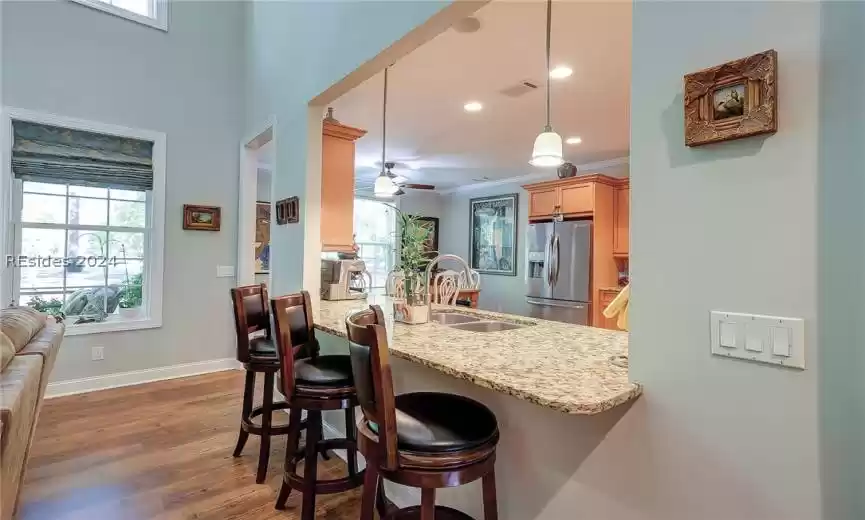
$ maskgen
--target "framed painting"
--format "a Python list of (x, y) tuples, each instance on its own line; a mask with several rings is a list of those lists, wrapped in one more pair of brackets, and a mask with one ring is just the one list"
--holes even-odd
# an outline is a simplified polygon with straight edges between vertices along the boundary
[(270, 240), (271, 206), (270, 202), (260, 201), (256, 201), (255, 236), (254, 250), (255, 264), (255, 270), (256, 274), (270, 274), (269, 262)]
[(439, 219), (435, 217), (416, 216), (415, 218), (418, 220), (420, 225), (428, 229), (429, 233), (424, 246), (424, 251), (431, 261), (438, 253), (439, 243)]
[(472, 268), (480, 273), (513, 276), (517, 276), (517, 241), (518, 193), (470, 199), (470, 230), (469, 263)]
[(684, 76), (685, 144), (690, 147), (776, 132), (778, 127), (777, 98), (777, 54), (774, 49), (733, 61)]
[(212, 206), (190, 205), (186, 203), (183, 207), (183, 230), (220, 231), (221, 210), (220, 207)]

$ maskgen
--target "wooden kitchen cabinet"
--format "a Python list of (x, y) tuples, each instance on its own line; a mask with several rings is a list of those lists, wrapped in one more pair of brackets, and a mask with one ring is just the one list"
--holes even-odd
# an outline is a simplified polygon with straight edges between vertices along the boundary
[(594, 209), (594, 182), (597, 175), (592, 175), (539, 183), (522, 187), (527, 190), (529, 198), (529, 220), (538, 220), (549, 219), (558, 214), (562, 214), (565, 218), (591, 216)]
[(353, 218), (355, 155), (355, 141), (367, 133), (363, 130), (347, 126), (333, 120), (324, 120), (323, 125), (322, 147), (321, 208), (320, 220), (321, 224), (321, 243), (323, 252), (353, 252)]
[(627, 257), (629, 254), (629, 215), (630, 209), (629, 205), (630, 197), (629, 185), (617, 187), (615, 194), (615, 209), (614, 234), (613, 255), (620, 257)]
[[(603, 288), (599, 290), (599, 297), (598, 297), (601, 313), (613, 301), (620, 291), (622, 289), (614, 288)], [(618, 317), (611, 318), (607, 318), (601, 314), (600, 322), (595, 326), (602, 328), (613, 330), (622, 330), (616, 324)]]
[(574, 184), (564, 185), (560, 187), (560, 212), (565, 215), (581, 215), (593, 212), (594, 183), (588, 182)]
[(538, 190), (529, 192), (529, 218), (551, 218), (557, 211), (559, 203), (559, 189), (554, 187), (553, 188)]

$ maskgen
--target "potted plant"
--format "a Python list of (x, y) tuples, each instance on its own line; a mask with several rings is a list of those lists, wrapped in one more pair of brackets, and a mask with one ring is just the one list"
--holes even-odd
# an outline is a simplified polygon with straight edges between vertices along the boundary
[(126, 319), (135, 319), (139, 317), (143, 299), (142, 292), (142, 274), (137, 274), (130, 277), (127, 272), (126, 279), (122, 286), (119, 301), (119, 315)]
[(66, 315), (62, 312), (63, 302), (61, 299), (54, 298), (47, 300), (38, 295), (31, 297), (27, 304), (30, 307), (36, 310), (57, 318), (64, 319)]
[(417, 324), (426, 323), (429, 319), (429, 306), (426, 300), (427, 282), (424, 278), (426, 268), (430, 258), (426, 245), (430, 230), (417, 217), (401, 212), (398, 208), (393, 208), (397, 211), (399, 227), (400, 239), (399, 260), (395, 270), (404, 276), (404, 298), (394, 299), (394, 319), (407, 324)]

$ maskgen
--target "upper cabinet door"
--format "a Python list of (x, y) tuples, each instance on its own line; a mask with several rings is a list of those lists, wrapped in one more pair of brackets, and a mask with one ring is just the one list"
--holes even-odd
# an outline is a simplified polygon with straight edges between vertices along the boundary
[(353, 252), (353, 217), (355, 154), (355, 140), (364, 135), (366, 131), (326, 120), (323, 125), (321, 170), (321, 208), (320, 219), (322, 252)]
[(615, 208), (614, 235), (614, 239), (613, 254), (619, 256), (629, 256), (629, 202), (630, 192), (629, 187), (616, 189)]
[(529, 219), (550, 217), (555, 214), (559, 203), (559, 189), (555, 187), (545, 189), (529, 191)]
[(578, 184), (562, 186), (560, 197), (560, 212), (566, 215), (571, 214), (588, 214), (592, 213), (594, 206), (594, 183), (587, 182)]

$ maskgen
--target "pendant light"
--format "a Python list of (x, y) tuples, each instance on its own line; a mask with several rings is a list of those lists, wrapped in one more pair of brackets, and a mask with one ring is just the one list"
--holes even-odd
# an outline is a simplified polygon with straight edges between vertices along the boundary
[(546, 125), (542, 133), (535, 140), (530, 164), (539, 167), (557, 167), (563, 164), (563, 145), (561, 136), (552, 130), (551, 126), (550, 105), (550, 58), (551, 36), (551, 18), (552, 0), (547, 0), (546, 46)]
[(382, 157), (381, 161), (382, 169), (374, 184), (374, 196), (381, 198), (390, 198), (394, 196), (399, 189), (395, 184), (393, 180), (387, 173), (385, 164), (386, 150), (386, 120), (387, 98), (388, 76), (388, 67), (384, 71), (383, 109), (382, 114)]

